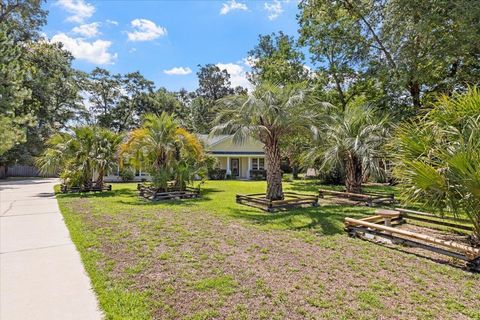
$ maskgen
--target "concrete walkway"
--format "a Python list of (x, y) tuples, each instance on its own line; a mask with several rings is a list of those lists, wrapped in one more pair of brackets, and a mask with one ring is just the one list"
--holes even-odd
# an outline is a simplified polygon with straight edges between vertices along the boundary
[(72, 319), (93, 320), (102, 318), (95, 295), (91, 289), (90, 281), (82, 265), (79, 254), (71, 240), (53, 193), (53, 186), (59, 182), (55, 179), (33, 179), (29, 180), (8, 180), (0, 182), (0, 320), (15, 320)]

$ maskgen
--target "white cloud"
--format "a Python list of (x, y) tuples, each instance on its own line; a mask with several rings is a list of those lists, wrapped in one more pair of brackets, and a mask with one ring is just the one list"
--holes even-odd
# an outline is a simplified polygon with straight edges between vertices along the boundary
[(108, 19), (107, 18), (106, 23), (117, 26), (120, 24), (116, 21), (114, 20), (110, 20)]
[(241, 10), (245, 11), (249, 9), (245, 3), (237, 2), (234, 0), (230, 0), (229, 2), (225, 3), (224, 2), (220, 12), (221, 15), (225, 15), (231, 11), (236, 10)]
[(265, 2), (264, 5), (265, 10), (269, 13), (268, 18), (270, 20), (274, 20), (284, 11), (282, 5), (282, 3), (278, 0), (274, 0), (270, 3)]
[(134, 47), (132, 47), (129, 51), (129, 53), (133, 53), (137, 51), (138, 50)]
[(248, 57), (242, 59), (243, 64), (250, 68), (252, 68), (257, 63), (258, 59), (252, 56), (248, 56)]
[(101, 23), (97, 22), (93, 22), (95, 23), (85, 24), (72, 28), (72, 32), (82, 35), (86, 37), (94, 37), (100, 34), (99, 30), (98, 29)]
[(230, 75), (230, 79), (232, 87), (241, 86), (250, 90), (252, 89), (252, 87), (251, 83), (247, 80), (246, 75), (246, 71), (242, 65), (234, 63), (217, 63), (216, 65), (222, 70), (227, 70), (227, 71)]
[(83, 0), (57, 0), (57, 4), (73, 15), (68, 17), (67, 20), (68, 21), (76, 23), (82, 23), (86, 19), (92, 16), (95, 11), (95, 7), (91, 4), (86, 2)]
[(73, 38), (68, 36), (64, 33), (59, 33), (52, 37), (51, 42), (55, 42), (62, 43), (65, 49), (71, 52), (74, 57), (78, 59), (87, 61), (92, 63), (101, 65), (106, 64), (113, 64), (113, 62), (117, 57), (117, 53), (113, 54), (108, 51), (112, 43), (110, 41), (102, 40), (97, 40), (93, 42), (88, 42), (81, 38)]
[(170, 75), (187, 75), (193, 72), (192, 71), (189, 67), (174, 67), (174, 68), (167, 70), (163, 70), (164, 73)]
[(167, 30), (164, 27), (158, 26), (152, 21), (145, 19), (135, 19), (131, 21), (131, 25), (134, 30), (133, 32), (127, 32), (129, 41), (150, 41), (167, 34)]

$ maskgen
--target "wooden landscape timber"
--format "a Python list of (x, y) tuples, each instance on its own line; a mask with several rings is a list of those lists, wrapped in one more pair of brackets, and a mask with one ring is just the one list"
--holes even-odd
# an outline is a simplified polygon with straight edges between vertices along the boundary
[(94, 192), (111, 191), (112, 189), (112, 185), (108, 184), (104, 184), (101, 186), (96, 186), (94, 185), (90, 187), (68, 187), (67, 185), (63, 184), (60, 186), (61, 193), (79, 193)]
[(420, 248), (452, 257), (465, 261), (468, 268), (475, 271), (480, 271), (480, 249), (463, 243), (436, 238), (428, 235), (395, 228), (395, 225), (406, 223), (406, 219), (412, 218), (413, 213), (423, 215), (419, 221), (426, 222), (433, 225), (454, 227), (460, 229), (460, 226), (466, 227), (449, 221), (448, 225), (434, 218), (438, 218), (430, 214), (406, 209), (396, 210), (391, 210), (377, 209), (375, 215), (361, 219), (345, 218), (345, 229), (351, 236), (366, 239), (366, 235), (388, 239), (393, 243), (406, 245)]
[(354, 193), (342, 191), (329, 190), (325, 189), (319, 189), (319, 197), (323, 198), (326, 196), (330, 196), (349, 199), (357, 201), (364, 202), (367, 206), (371, 206), (379, 204), (393, 204), (395, 201), (394, 194), (390, 193), (378, 193), (374, 192)]
[(396, 208), (394, 209), (402, 213), (402, 218), (409, 219), (428, 223), (432, 223), (432, 219), (434, 224), (441, 225), (448, 227), (459, 229), (467, 231), (473, 231), (473, 227), (469, 220), (457, 218), (446, 217), (442, 217), (429, 213), (400, 208)]
[(266, 193), (246, 194), (247, 195), (239, 194), (236, 195), (236, 203), (242, 204), (257, 208), (269, 212), (274, 212), (275, 210), (306, 206), (318, 206), (318, 196), (314, 195), (310, 195), (302, 194), (291, 192), (284, 192), (285, 199), (281, 200), (272, 200), (266, 199)]
[(200, 187), (196, 188), (188, 187), (183, 188), (175, 187), (173, 183), (170, 183), (168, 188), (166, 190), (143, 184), (138, 184), (137, 189), (139, 192), (139, 196), (145, 199), (153, 201), (168, 200), (186, 199), (197, 198), (200, 196)]

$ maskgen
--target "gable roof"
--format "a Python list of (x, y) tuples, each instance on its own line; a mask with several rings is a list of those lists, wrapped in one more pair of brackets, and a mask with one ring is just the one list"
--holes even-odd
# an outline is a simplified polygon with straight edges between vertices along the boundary
[(200, 141), (204, 143), (206, 147), (210, 147), (219, 143), (224, 140), (232, 136), (230, 135), (221, 135), (211, 136), (207, 134), (197, 134), (198, 137)]
[(233, 135), (225, 135), (211, 136), (204, 134), (197, 134), (197, 136), (204, 145), (207, 152), (213, 154), (251, 154), (260, 155), (264, 154), (263, 145), (261, 142), (251, 137), (245, 140), (244, 143), (238, 144), (233, 142)]

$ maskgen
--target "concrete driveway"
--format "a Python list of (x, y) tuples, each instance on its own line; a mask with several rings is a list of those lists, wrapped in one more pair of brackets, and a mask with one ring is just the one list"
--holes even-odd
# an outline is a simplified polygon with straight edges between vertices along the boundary
[(80, 319), (85, 320), (102, 318), (95, 295), (92, 291), (90, 281), (81, 262), (79, 254), (71, 240), (53, 192), (53, 186), (59, 182), (55, 179), (28, 179), (24, 180), (8, 180), (0, 182), (0, 320)]

